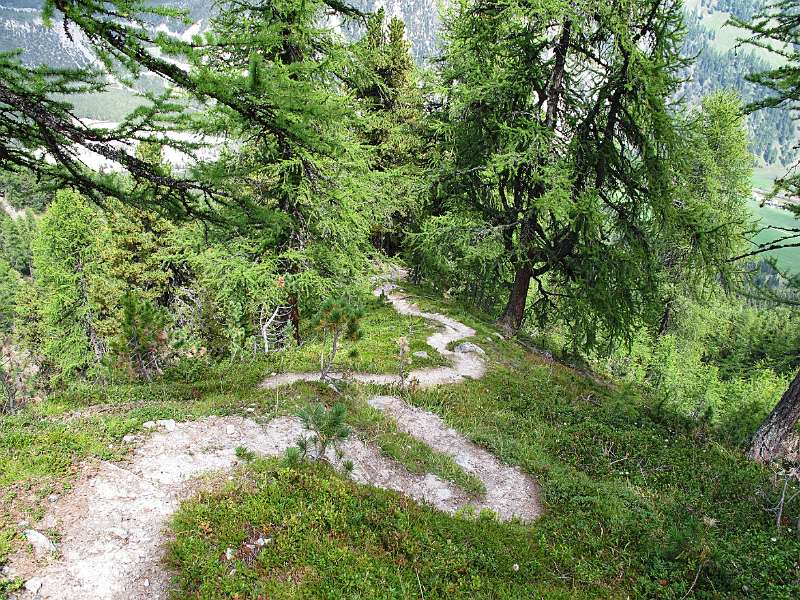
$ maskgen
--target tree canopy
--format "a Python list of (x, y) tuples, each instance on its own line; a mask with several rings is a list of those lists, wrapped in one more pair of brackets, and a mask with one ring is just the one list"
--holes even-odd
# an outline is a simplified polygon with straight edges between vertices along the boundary
[(627, 337), (636, 326), (658, 314), (664, 270), (657, 248), (683, 246), (697, 259), (697, 274), (713, 278), (722, 262), (707, 251), (723, 252), (721, 239), (734, 233), (731, 229), (708, 227), (711, 206), (698, 197), (684, 197), (690, 123), (678, 117), (683, 108), (673, 103), (679, 83), (678, 73), (687, 60), (681, 56), (682, 4), (660, 0), (615, 4), (588, 1), (568, 5), (510, 1), (459, 3), (445, 20), (445, 46), (441, 62), (442, 104), (436, 124), (442, 149), (434, 213), (469, 210), (480, 216), (483, 230), (497, 232), (514, 272), (511, 293), (499, 323), (509, 335), (518, 330), (524, 319), (531, 280), (534, 284), (532, 309), (539, 321), (564, 319), (582, 346)]

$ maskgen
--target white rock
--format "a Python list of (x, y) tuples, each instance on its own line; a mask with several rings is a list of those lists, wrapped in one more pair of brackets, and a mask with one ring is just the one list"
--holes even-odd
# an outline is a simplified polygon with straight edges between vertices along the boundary
[(43, 584), (43, 580), (40, 578), (32, 578), (25, 582), (24, 586), (27, 591), (31, 593), (36, 594), (41, 588)]
[(156, 428), (156, 423), (152, 421), (147, 421), (142, 424), (143, 429), (152, 429)]
[(23, 528), (28, 526), (29, 525), (29, 521), (25, 520), (22, 520), (18, 522), (18, 526)]
[(227, 548), (225, 552), (225, 554), (226, 560), (230, 561), (234, 558), (235, 554), (235, 550), (231, 548)]
[(150, 584), (149, 579), (145, 579), (143, 583), (144, 588), (145, 587), (149, 587)]
[(423, 359), (427, 359), (429, 356), (427, 352), (425, 351), (418, 351), (413, 353), (413, 356), (419, 358)]
[(176, 422), (170, 418), (165, 420), (159, 420), (156, 422), (158, 426), (163, 427), (169, 432), (175, 431), (176, 427)]
[(483, 355), (485, 352), (484, 350), (475, 344), (470, 342), (466, 342), (459, 345), (455, 348), (455, 351), (461, 353), (475, 353)]
[(227, 435), (233, 435), (236, 433), (236, 429), (235, 426), (231, 425), (229, 425), (226, 427), (226, 431)]
[(130, 434), (123, 436), (123, 442), (126, 443), (132, 443), (132, 442), (136, 441), (137, 437), (134, 435)]
[(55, 545), (43, 534), (33, 529), (27, 529), (23, 532), (28, 541), (33, 547), (34, 553), (38, 556), (47, 554), (55, 549)]
[(61, 497), (57, 494), (52, 494), (48, 496), (48, 501), (52, 503), (58, 501), (58, 499)]
[(16, 576), (16, 572), (9, 566), (8, 565), (4, 565), (0, 570), (0, 575), (7, 578), (13, 578)]

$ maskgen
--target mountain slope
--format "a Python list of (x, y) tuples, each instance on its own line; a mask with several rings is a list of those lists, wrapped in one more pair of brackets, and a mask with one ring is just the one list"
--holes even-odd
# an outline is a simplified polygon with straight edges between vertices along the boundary
[[(688, 80), (684, 90), (686, 98), (694, 104), (701, 96), (723, 88), (735, 88), (747, 103), (760, 98), (764, 92), (744, 79), (749, 74), (775, 65), (775, 58), (765, 53), (737, 47), (737, 38), (743, 33), (724, 25), (729, 15), (748, 18), (761, 7), (763, 0), (688, 0), (687, 5), (687, 36), (685, 42), (686, 53), (698, 58), (688, 74)], [(40, 0), (0, 0), (0, 52), (24, 47), (23, 61), (28, 65), (44, 64), (61, 67), (79, 67), (91, 64), (95, 60), (91, 51), (80, 32), (69, 32), (57, 21), (51, 29), (44, 26), (39, 15)], [(354, 5), (364, 11), (375, 11), (383, 7), (388, 17), (398, 17), (404, 21), (414, 57), (419, 64), (424, 64), (437, 54), (438, 41), (439, 13), (447, 4), (447, 0), (353, 0)], [(761, 165), (786, 166), (796, 158), (794, 147), (797, 138), (794, 123), (788, 110), (760, 111), (749, 119), (753, 139), (751, 147)], [(201, 29), (212, 11), (213, 3), (209, 0), (154, 0), (157, 4), (185, 9), (195, 24), (191, 27), (174, 19), (150, 18), (153, 28), (165, 29), (179, 35), (189, 35)], [(83, 115), (101, 119), (116, 120), (127, 110), (136, 105), (129, 90), (111, 90), (109, 94), (81, 100), (78, 110)], [(351, 37), (359, 35), (360, 24), (351, 22), (342, 26), (343, 33)]]

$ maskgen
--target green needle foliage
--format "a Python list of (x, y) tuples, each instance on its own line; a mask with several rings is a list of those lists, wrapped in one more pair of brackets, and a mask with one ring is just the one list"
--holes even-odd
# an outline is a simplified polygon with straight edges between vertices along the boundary
[(166, 345), (166, 318), (158, 309), (145, 299), (140, 298), (135, 292), (129, 291), (122, 298), (121, 306), (122, 310), (121, 332), (110, 348), (122, 365), (120, 365), (134, 377), (149, 380), (163, 371), (161, 361)]
[(330, 340), (330, 349), (323, 348), (320, 358), (321, 378), (325, 380), (329, 379), (341, 341), (345, 340), (356, 342), (361, 339), (363, 333), (360, 327), (360, 321), (364, 315), (363, 310), (347, 301), (340, 299), (329, 299), (323, 303), (311, 324), (312, 328), (320, 332), (325, 340)]
[(472, 215), (480, 221), (470, 235), (476, 245), (482, 238), (496, 239), (504, 249), (502, 260), (512, 271), (500, 326), (508, 336), (518, 331), (530, 309), (539, 324), (565, 322), (580, 347), (606, 346), (620, 340), (629, 341), (636, 328), (660, 315), (662, 266), (655, 248), (666, 245), (690, 248), (700, 275), (713, 279), (721, 262), (694, 249), (693, 240), (709, 236), (705, 222), (696, 218), (698, 203), (686, 204), (681, 183), (688, 150), (686, 126), (677, 116), (682, 108), (671, 103), (679, 88), (679, 74), (688, 62), (680, 54), (683, 29), (682, 2), (638, 0), (620, 5), (591, 0), (574, 3), (544, 3), (521, 0), (460, 2), (446, 15), (439, 95), (443, 104), (435, 116), (440, 152), (432, 217)]
[[(343, 456), (338, 447), (352, 432), (350, 426), (346, 424), (347, 414), (347, 407), (339, 402), (329, 409), (320, 403), (313, 403), (301, 410), (298, 414), (305, 428), (312, 435), (300, 437), (297, 441), (296, 446), (287, 450), (287, 458), (292, 465), (301, 460), (308, 460), (312, 462), (323, 460), (330, 460), (326, 457), (326, 453), (329, 448), (334, 449), (337, 463), (343, 461)], [(348, 472), (352, 470), (352, 462), (344, 460), (343, 465), (344, 470)]]
[[(211, 32), (190, 42), (148, 27), (149, 16), (185, 20), (186, 12), (141, 1), (48, 0), (44, 5), (43, 21), (85, 35), (104, 68), (62, 71), (45, 67), (30, 68), (21, 65), (19, 51), (0, 55), (0, 167), (13, 170), (28, 169), (59, 185), (68, 183), (101, 204), (108, 195), (133, 205), (154, 208), (175, 217), (200, 216), (210, 221), (220, 221), (220, 206), (239, 206), (247, 218), (260, 223), (262, 216), (237, 186), (219, 185), (220, 167), (231, 167), (230, 162), (203, 164), (186, 177), (165, 173), (161, 166), (121, 147), (118, 142), (145, 142), (155, 137), (164, 144), (191, 154), (207, 142), (183, 142), (171, 133), (184, 129), (210, 134), (247, 132), (260, 141), (260, 152), (252, 158), (264, 165), (281, 164), (271, 183), (280, 187), (284, 174), (303, 175), (319, 185), (324, 178), (317, 165), (318, 155), (341, 157), (342, 142), (324, 125), (340, 107), (323, 89), (343, 66), (343, 56), (327, 31), (317, 26), (325, 10), (345, 15), (361, 14), (344, 3), (334, 1), (290, 2), (230, 2), (219, 5)], [(101, 129), (74, 119), (70, 101), (52, 99), (105, 90), (109, 75), (131, 85), (142, 73), (156, 76), (170, 88), (164, 95), (145, 94), (148, 104), (134, 111), (116, 127)], [(137, 185), (131, 186), (116, 174), (92, 171), (81, 160), (79, 149), (99, 155), (124, 169)], [(197, 119), (196, 107), (215, 106), (228, 121), (209, 124)], [(55, 162), (40, 161), (37, 152), (44, 148)], [(343, 126), (346, 119), (330, 121)]]
[(92, 206), (75, 192), (58, 192), (56, 199), (42, 220), (33, 245), (34, 294), (33, 315), (28, 334), (30, 346), (39, 350), (48, 369), (58, 376), (73, 377), (87, 374), (100, 364), (107, 349), (100, 332), (104, 316), (101, 300), (105, 266), (100, 259), (100, 251), (106, 239), (106, 230)]
[[(797, 3), (790, 0), (780, 0), (767, 3), (751, 20), (743, 19), (737, 16), (731, 16), (730, 24), (744, 29), (750, 34), (742, 40), (743, 44), (763, 49), (779, 57), (785, 63), (778, 67), (752, 73), (748, 76), (748, 80), (760, 86), (764, 93), (762, 98), (749, 104), (746, 108), (748, 112), (781, 108), (790, 110), (796, 120), (796, 111), (800, 106), (800, 50), (800, 8)], [(759, 254), (782, 247), (796, 247), (800, 244), (797, 240), (800, 235), (796, 227), (781, 231), (780, 239), (774, 242), (757, 245), (752, 254)], [(796, 197), (800, 191), (800, 176), (795, 163), (785, 176), (776, 179), (773, 193), (786, 193)], [(798, 214), (796, 208), (790, 205), (789, 209)]]

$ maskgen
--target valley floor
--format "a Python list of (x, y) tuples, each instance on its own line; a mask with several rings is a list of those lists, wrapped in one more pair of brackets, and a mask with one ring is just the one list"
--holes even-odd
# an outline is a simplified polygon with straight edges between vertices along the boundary
[[(800, 595), (800, 545), (791, 508), (779, 527), (770, 511), (781, 491), (767, 471), (634, 390), (603, 384), (500, 339), (490, 325), (418, 288), (409, 285), (423, 314), (398, 293), (386, 290), (401, 316), (379, 307), (368, 321), (360, 358), (340, 365), (344, 370), (383, 373), (391, 380), (393, 338), (408, 333), (419, 372), (440, 376), (392, 397), (368, 378), (331, 387), (287, 373), (314, 369), (308, 348), (248, 364), (211, 365), (156, 384), (76, 387), (31, 405), (17, 415), (0, 418), (0, 563), (10, 557), (0, 597), (27, 583), (26, 597), (80, 597), (65, 593), (83, 575), (104, 586), (122, 580), (138, 591), (94, 588), (96, 597), (166, 598), (171, 585), (176, 598), (566, 598), (585, 597), (710, 598), (723, 597), (792, 598)], [(310, 401), (345, 402), (354, 432), (342, 449), (354, 463), (352, 480), (327, 463), (291, 467), (279, 456), (303, 430), (291, 415)], [(466, 338), (484, 351), (452, 348)], [(46, 537), (27, 542), (25, 532), (35, 529)], [(452, 317), (435, 319), (430, 310)]]

